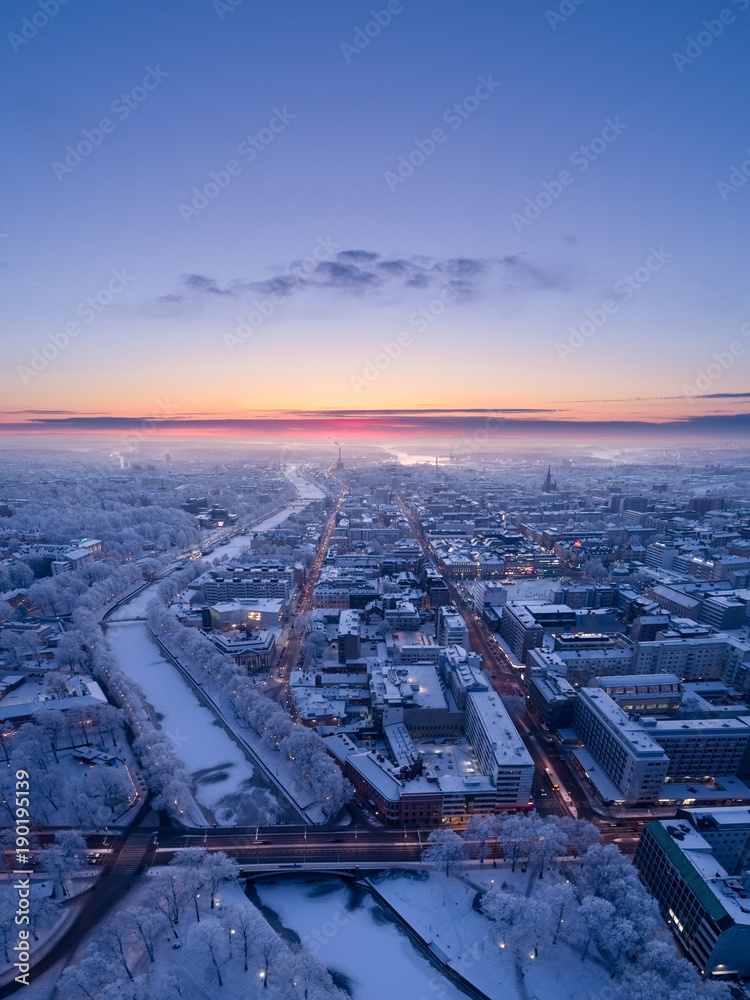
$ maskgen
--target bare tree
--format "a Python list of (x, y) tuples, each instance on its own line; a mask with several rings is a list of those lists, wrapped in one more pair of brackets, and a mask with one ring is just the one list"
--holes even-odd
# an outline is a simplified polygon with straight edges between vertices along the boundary
[(117, 914), (109, 923), (101, 934), (97, 937), (95, 946), (105, 955), (114, 960), (124, 971), (130, 981), (134, 982), (134, 977), (128, 962), (128, 954), (132, 941), (133, 928), (130, 922), (125, 919), (123, 914)]
[(238, 936), (242, 946), (244, 966), (244, 971), (247, 972), (251, 943), (261, 927), (262, 921), (254, 907), (248, 905), (236, 904), (221, 908), (221, 918), (226, 923), (230, 937), (234, 935)]
[(134, 906), (126, 909), (123, 914), (124, 919), (138, 935), (143, 943), (150, 962), (153, 963), (155, 959), (155, 943), (157, 934), (163, 929), (164, 915), (146, 906)]
[(221, 972), (230, 959), (229, 948), (226, 933), (217, 917), (209, 916), (200, 925), (196, 925), (192, 928), (190, 936), (191, 944), (196, 950), (197, 954), (215, 971), (220, 988), (224, 985)]
[(179, 924), (181, 910), (185, 896), (185, 888), (181, 880), (180, 873), (169, 869), (159, 873), (150, 883), (145, 904), (156, 909), (166, 918), (176, 939), (178, 935), (176, 928)]
[(274, 966), (281, 952), (281, 945), (277, 936), (267, 928), (261, 932), (256, 940), (256, 949), (261, 962), (261, 970), (260, 975), (263, 981), (263, 987), (268, 988), (270, 972), (273, 965)]

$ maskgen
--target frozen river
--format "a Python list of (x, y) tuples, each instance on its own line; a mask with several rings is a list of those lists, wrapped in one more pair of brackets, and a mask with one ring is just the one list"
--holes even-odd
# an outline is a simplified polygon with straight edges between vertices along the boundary
[(172, 741), (178, 754), (186, 763), (196, 784), (196, 798), (200, 805), (210, 810), (219, 825), (262, 825), (294, 819), (295, 815), (217, 722), (212, 712), (201, 703), (175, 667), (162, 656), (158, 648), (151, 640), (143, 622), (116, 624), (107, 630), (108, 642), (122, 670), (138, 684), (155, 714), (160, 728)]
[(237, 534), (227, 542), (214, 548), (210, 555), (210, 559), (236, 556), (239, 552), (248, 547), (254, 534), (276, 527), (288, 519), (292, 514), (305, 508), (312, 502), (325, 496), (324, 491), (299, 475), (294, 471), (287, 470), (286, 475), (298, 491), (298, 497), (292, 500), (280, 510), (272, 514), (253, 525), (245, 534)]
[[(158, 648), (150, 639), (145, 623), (128, 621), (145, 615), (147, 606), (154, 596), (154, 589), (150, 586), (112, 614), (106, 636), (123, 672), (139, 685), (154, 712), (160, 728), (173, 742), (178, 753), (188, 766), (196, 785), (196, 798), (200, 805), (209, 810), (220, 826), (266, 825), (295, 819), (296, 815), (218, 723), (213, 713), (201, 703), (175, 667), (162, 656)], [(324, 492), (292, 471), (286, 471), (300, 496), (284, 508), (255, 525), (253, 531), (260, 531), (281, 523), (295, 511), (324, 496)], [(213, 557), (229, 556), (248, 546), (251, 535), (238, 535), (214, 550)]]
[(423, 957), (386, 911), (368, 893), (356, 889), (337, 877), (284, 877), (275, 882), (265, 881), (256, 883), (255, 888), (262, 903), (274, 912), (283, 926), (297, 935), (349, 991), (353, 1000), (382, 1000), (386, 998), (425, 1000), (429, 997), (439, 997), (445, 1000), (463, 1000), (466, 996)]

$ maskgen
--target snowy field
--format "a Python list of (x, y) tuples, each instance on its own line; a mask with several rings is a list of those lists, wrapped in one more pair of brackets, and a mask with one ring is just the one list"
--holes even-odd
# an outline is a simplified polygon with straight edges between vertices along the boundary
[(451, 1000), (459, 1000), (466, 997), (416, 951), (409, 940), (383, 909), (367, 894), (355, 894), (339, 879), (312, 879), (294, 878), (273, 883), (265, 882), (255, 884), (262, 903), (274, 911), (284, 926), (296, 932), (303, 941), (331, 971), (345, 977), (352, 1000), (417, 1000), (431, 996)]
[[(520, 985), (510, 949), (501, 950), (492, 938), (492, 922), (472, 908), (479, 873), (472, 871), (471, 884), (466, 880), (431, 871), (425, 881), (404, 877), (389, 878), (376, 883), (376, 889), (425, 939), (435, 943), (448, 958), (449, 964), (494, 1000), (585, 1000), (590, 996), (599, 997), (606, 986), (611, 991), (612, 983), (609, 972), (592, 954), (582, 963), (580, 950), (573, 949), (560, 937), (556, 945), (541, 947), (537, 958), (526, 961), (523, 978)], [(480, 878), (489, 889), (492, 877), (505, 881), (521, 894), (526, 892), (529, 876), (503, 868), (484, 871)]]
[(188, 766), (196, 783), (196, 797), (200, 805), (210, 810), (219, 825), (262, 825), (294, 819), (287, 805), (279, 800), (237, 746), (217, 723), (211, 711), (203, 706), (184, 681), (177, 669), (164, 659), (149, 638), (144, 623), (130, 623), (108, 630), (107, 638), (122, 670), (140, 686), (157, 716), (160, 727), (173, 742), (178, 753)]

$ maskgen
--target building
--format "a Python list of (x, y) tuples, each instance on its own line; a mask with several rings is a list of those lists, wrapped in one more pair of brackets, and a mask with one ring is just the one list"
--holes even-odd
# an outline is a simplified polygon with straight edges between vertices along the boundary
[(468, 629), (464, 620), (454, 607), (447, 605), (437, 608), (435, 623), (437, 645), (444, 646), (457, 645), (469, 650), (469, 636)]
[(212, 628), (224, 631), (235, 628), (248, 629), (268, 629), (282, 624), (284, 611), (284, 601), (279, 599), (242, 600), (219, 602), (210, 608), (210, 623)]
[(338, 629), (338, 661), (345, 664), (347, 660), (359, 658), (361, 650), (360, 633), (360, 612), (356, 610), (346, 610), (341, 612)]
[(729, 653), (727, 637), (719, 636), (710, 637), (657, 639), (653, 641), (646, 641), (637, 643), (633, 664), (633, 673), (669, 673), (677, 675), (682, 681), (717, 680), (724, 679)]
[(607, 676), (594, 677), (592, 686), (602, 688), (625, 712), (674, 712), (680, 707), (683, 691), (681, 683), (675, 675), (657, 674), (655, 675), (625, 675), (614, 678)]
[(714, 858), (730, 873), (737, 874), (746, 870), (750, 865), (750, 810), (744, 807), (729, 807), (718, 809), (680, 809), (677, 813), (677, 818), (687, 818), (691, 824), (704, 838), (710, 844)]
[[(743, 977), (750, 976), (750, 876), (737, 867), (727, 870), (718, 860), (719, 848), (714, 848), (703, 833), (709, 831), (706, 825), (697, 829), (698, 817), (685, 809), (676, 820), (645, 824), (633, 859), (642, 880), (657, 901), (664, 917), (682, 948), (703, 974), (718, 977), (737, 975)], [(713, 809), (710, 814), (717, 826), (722, 824), (723, 809)]]
[(577, 619), (574, 611), (566, 605), (555, 605), (544, 602), (508, 602), (503, 609), (500, 630), (501, 636), (521, 662), (525, 662), (529, 650), (542, 646), (545, 632), (572, 632), (576, 630)]
[(565, 677), (545, 667), (535, 667), (530, 670), (529, 687), (529, 698), (532, 710), (543, 726), (552, 731), (572, 727), (577, 694), (576, 690)]
[(603, 801), (631, 805), (651, 805), (657, 801), (669, 767), (669, 760), (665, 752), (639, 722), (629, 719), (625, 713), (603, 690), (596, 688), (580, 688), (574, 714), (574, 729), (585, 745), (585, 751), (573, 751), (573, 755), (581, 769), (592, 782)]
[(210, 634), (208, 637), (221, 652), (230, 656), (239, 665), (251, 671), (269, 670), (273, 666), (276, 656), (276, 635), (270, 630), (254, 630), (249, 632), (238, 633), (233, 631), (228, 633)]
[(444, 689), (436, 667), (428, 663), (416, 663), (405, 666), (394, 665), (388, 661), (374, 659), (368, 661), (370, 696), (373, 723), (383, 727), (399, 723), (405, 724), (412, 737), (433, 739), (459, 736), (463, 730), (464, 717), (449, 692)]
[(706, 596), (700, 609), (700, 620), (712, 626), (721, 631), (738, 629), (743, 627), (746, 622), (748, 607), (746, 603), (732, 596), (719, 594)]
[(468, 692), (466, 700), (466, 731), (482, 769), (496, 788), (498, 808), (525, 807), (531, 800), (531, 788), (534, 770), (533, 761), (500, 698), (494, 690)]
[(568, 606), (573, 609), (592, 608), (609, 608), (617, 606), (618, 591), (616, 586), (610, 585), (562, 585), (550, 590), (550, 600), (555, 604)]
[(202, 584), (205, 588), (207, 601), (211, 603), (241, 599), (268, 598), (280, 598), (286, 602), (293, 592), (301, 572), (294, 567), (273, 561), (258, 564), (229, 566), (225, 569), (212, 571), (197, 579), (193, 586)]
[(313, 593), (313, 608), (357, 609), (364, 610), (368, 605), (381, 597), (378, 586), (377, 581), (358, 580), (349, 578), (335, 580), (331, 579), (316, 586)]
[(668, 777), (673, 780), (698, 780), (704, 777), (736, 775), (750, 744), (750, 715), (739, 718), (709, 719), (674, 719), (658, 721), (654, 718), (641, 717), (642, 727), (664, 751), (669, 759)]
[(373, 804), (377, 816), (390, 826), (424, 827), (437, 826), (450, 822), (464, 822), (473, 815), (487, 815), (498, 811), (497, 792), (487, 776), (469, 771), (471, 757), (457, 757), (453, 748), (434, 746), (420, 749), (417, 761), (410, 760), (412, 755), (407, 742), (396, 735), (388, 743), (390, 755), (357, 747), (344, 733), (325, 737), (328, 750), (341, 766), (344, 774), (361, 794)]

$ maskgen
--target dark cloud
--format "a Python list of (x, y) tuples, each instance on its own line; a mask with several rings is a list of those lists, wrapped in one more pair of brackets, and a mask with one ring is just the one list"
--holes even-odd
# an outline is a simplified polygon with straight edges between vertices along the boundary
[(425, 289), (448, 286), (463, 298), (474, 295), (497, 263), (487, 259), (462, 257), (441, 259), (422, 256), (405, 257), (388, 257), (373, 251), (354, 249), (337, 252), (330, 259), (320, 260), (306, 259), (293, 261), (277, 270), (271, 277), (259, 280), (237, 279), (223, 284), (211, 276), (193, 273), (180, 275), (178, 290), (159, 296), (155, 303), (161, 312), (169, 314), (185, 303), (213, 297), (238, 297), (249, 293), (265, 295), (273, 294), (286, 298), (305, 291), (326, 290), (353, 296), (358, 296), (396, 289)]
[(198, 274), (184, 274), (180, 276), (180, 283), (188, 289), (209, 294), (221, 296), (234, 296), (236, 293), (230, 289), (221, 289), (215, 280), (206, 276)]
[(740, 398), (746, 398), (750, 397), (750, 392), (737, 392), (733, 393), (722, 393), (704, 394), (698, 398), (711, 399)]
[(518, 435), (623, 437), (642, 436), (668, 440), (685, 435), (698, 434), (718, 441), (728, 434), (750, 434), (750, 414), (693, 416), (661, 423), (647, 420), (571, 420), (532, 411), (508, 411), (396, 410), (350, 411), (334, 410), (315, 412), (279, 412), (248, 418), (217, 418), (188, 416), (146, 417), (91, 416), (87, 415), (33, 418), (24, 423), (0, 423), (0, 430), (14, 433), (40, 431), (121, 431), (147, 424), (164, 432), (193, 430), (197, 435), (204, 432), (235, 434), (257, 433), (268, 434), (297, 432), (338, 433), (353, 432), (374, 437), (395, 434), (412, 434), (449, 436), (469, 433), (487, 427), (488, 414), (492, 415), (493, 429), (499, 435)]

